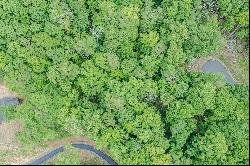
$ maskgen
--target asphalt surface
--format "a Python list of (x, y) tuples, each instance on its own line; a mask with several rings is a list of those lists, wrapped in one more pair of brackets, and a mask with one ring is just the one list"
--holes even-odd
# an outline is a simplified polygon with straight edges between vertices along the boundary
[(208, 60), (202, 67), (202, 71), (205, 72), (220, 72), (224, 74), (226, 81), (232, 84), (235, 84), (236, 82), (229, 73), (229, 72), (226, 67), (219, 62), (220, 61), (214, 60)]
[(5, 98), (1, 98), (0, 101), (0, 106), (3, 105), (15, 105), (19, 104), (19, 102), (18, 98), (11, 98), (7, 97)]
[[(95, 154), (102, 159), (109, 165), (117, 165), (117, 164), (113, 159), (103, 152), (99, 150), (97, 150), (94, 146), (82, 143), (80, 143), (72, 142), (72, 146), (81, 150), (87, 151), (91, 152)], [(64, 146), (61, 146), (57, 148), (38, 158), (23, 165), (41, 165), (45, 162), (53, 158), (60, 153), (64, 151)]]
[(29, 163), (23, 165), (41, 165), (45, 162), (51, 159), (60, 153), (64, 151), (64, 147), (62, 146), (60, 147), (59, 147), (55, 149), (50, 152), (39, 158), (29, 162)]

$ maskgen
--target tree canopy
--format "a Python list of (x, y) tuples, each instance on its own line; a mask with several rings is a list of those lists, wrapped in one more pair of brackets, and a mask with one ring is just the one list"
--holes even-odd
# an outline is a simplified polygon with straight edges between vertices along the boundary
[(3, 74), (6, 84), (23, 99), (23, 103), (14, 110), (15, 117), (22, 119), (25, 123), (25, 130), (19, 134), (19, 138), (23, 143), (40, 142), (68, 136), (88, 136), (96, 141), (98, 148), (105, 148), (114, 159), (121, 164), (249, 164), (249, 152), (248, 141), (249, 137), (248, 114), (248, 85), (230, 85), (218, 75), (186, 71), (185, 64), (193, 58), (211, 55), (220, 48), (223, 39), (221, 25), (230, 31), (235, 24), (240, 25), (239, 36), (245, 36), (248, 23), (248, 16), (245, 3), (226, 0), (219, 0), (219, 7), (221, 15), (227, 17), (226, 22), (220, 22), (218, 15), (205, 12), (202, 0), (105, 0), (99, 1), (91, 0), (0, 0), (0, 69)]

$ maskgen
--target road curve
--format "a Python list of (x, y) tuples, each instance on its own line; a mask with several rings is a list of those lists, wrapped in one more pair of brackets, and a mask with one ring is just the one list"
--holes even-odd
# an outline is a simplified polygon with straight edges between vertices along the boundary
[[(95, 154), (99, 157), (105, 161), (106, 161), (107, 164), (112, 165), (117, 165), (117, 163), (110, 157), (105, 153), (103, 151), (97, 150), (94, 146), (87, 144), (76, 142), (71, 142), (72, 146), (79, 149), (86, 151), (89, 151)], [(60, 153), (64, 151), (64, 146), (59, 146), (61, 147), (58, 147), (53, 150), (42, 156), (37, 159), (31, 161), (23, 165), (41, 165), (46, 161), (50, 160), (51, 159)]]
[(232, 76), (229, 71), (220, 61), (216, 60), (209, 60), (205, 62), (202, 67), (202, 71), (205, 72), (218, 72), (223, 73), (225, 78), (228, 83), (235, 84), (236, 82)]

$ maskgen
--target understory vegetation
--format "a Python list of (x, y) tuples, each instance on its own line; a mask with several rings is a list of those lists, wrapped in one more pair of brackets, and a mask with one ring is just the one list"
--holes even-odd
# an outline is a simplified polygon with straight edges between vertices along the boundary
[(25, 128), (18, 136), (19, 140), (26, 144), (43, 142), (69, 136), (87, 136), (95, 140), (98, 148), (106, 149), (111, 157), (120, 164), (249, 164), (249, 126), (248, 97), (249, 86), (242, 84), (228, 84), (221, 75), (186, 71), (185, 64), (194, 58), (211, 55), (220, 49), (224, 32), (232, 33), (235, 27), (239, 38), (248, 38), (248, 1), (220, 0), (216, 1), (218, 8), (215, 12), (205, 5), (214, 1), (185, 0), (73, 0), (0, 0), (0, 72), (9, 88), (17, 93), (22, 100), (22, 104), (13, 109), (8, 109), (7, 115), (13, 118), (21, 119), (25, 123)]

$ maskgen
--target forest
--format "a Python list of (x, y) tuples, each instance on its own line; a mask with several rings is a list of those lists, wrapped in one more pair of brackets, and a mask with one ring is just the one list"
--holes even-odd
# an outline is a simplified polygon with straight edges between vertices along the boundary
[(40, 142), (53, 140), (70, 136), (86, 136), (95, 141), (98, 148), (106, 149), (112, 158), (120, 164), (221, 164), (249, 164), (249, 86), (242, 84), (229, 84), (218, 74), (186, 71), (186, 64), (194, 58), (201, 57), (206, 57), (218, 51), (222, 46), (225, 34), (235, 34), (236, 38), (245, 43), (249, 43), (249, 5), (247, 0), (105, 0), (0, 0), (0, 74), (9, 88), (16, 93), (23, 103), (5, 111), (9, 118), (21, 119), (25, 125), (24, 131), (18, 133), (18, 139), (24, 144), (39, 144)]

